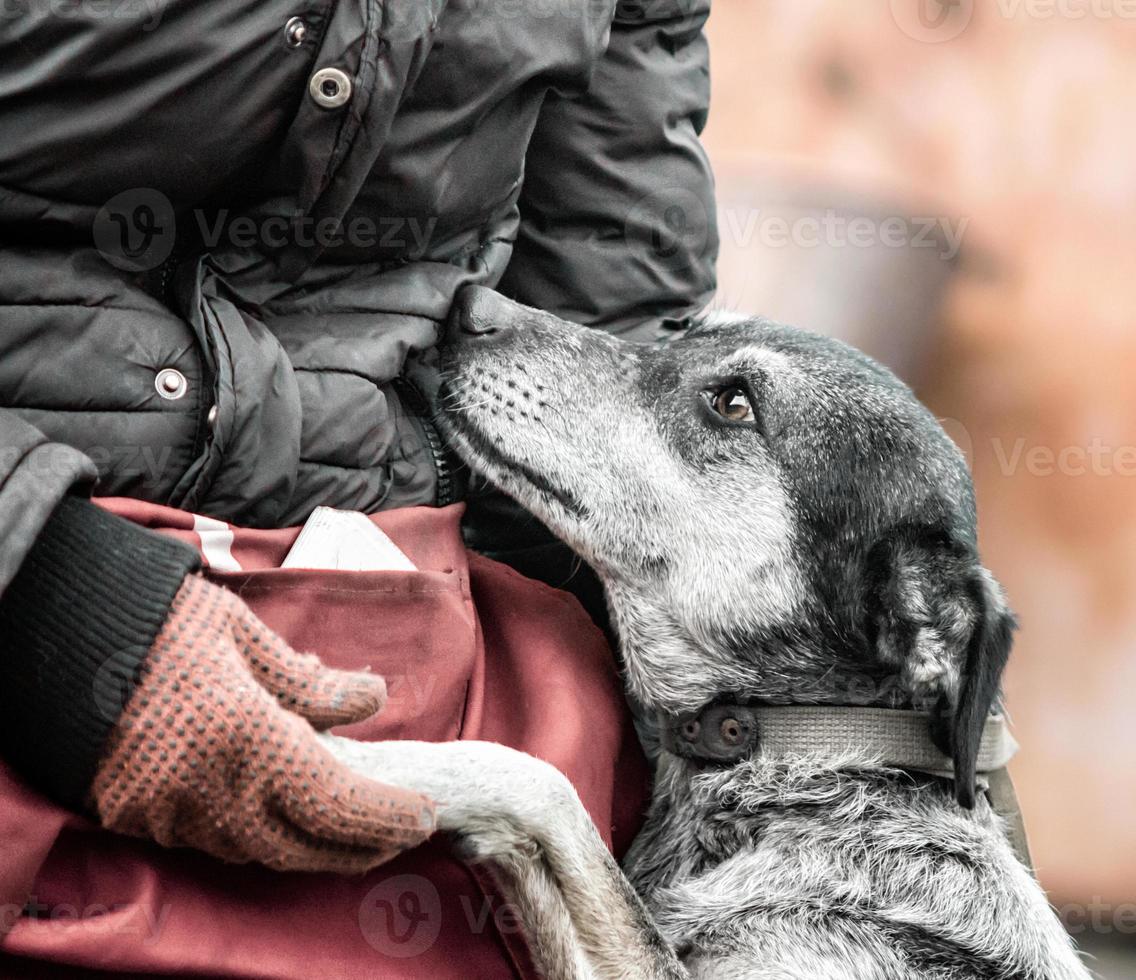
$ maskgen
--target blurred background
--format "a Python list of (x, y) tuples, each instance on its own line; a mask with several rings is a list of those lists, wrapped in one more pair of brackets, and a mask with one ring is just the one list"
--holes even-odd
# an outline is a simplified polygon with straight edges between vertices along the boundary
[(1005, 586), (1022, 623), (1005, 688), (1021, 749), (1013, 768), (1040, 878), (1068, 926), (1108, 980), (1136, 976), (1136, 391), (1136, 3), (1116, 0), (717, 0), (710, 19), (712, 113), (704, 138), (718, 175), (721, 243), (719, 306), (767, 315), (849, 339), (897, 370), (936, 412), (970, 459), (977, 484), (984, 560)]

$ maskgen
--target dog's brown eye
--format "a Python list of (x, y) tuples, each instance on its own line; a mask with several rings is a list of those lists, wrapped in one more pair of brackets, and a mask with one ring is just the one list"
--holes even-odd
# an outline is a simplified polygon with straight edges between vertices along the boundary
[(726, 419), (736, 422), (753, 421), (753, 410), (748, 396), (744, 390), (735, 386), (723, 389), (713, 397), (711, 403), (714, 411)]

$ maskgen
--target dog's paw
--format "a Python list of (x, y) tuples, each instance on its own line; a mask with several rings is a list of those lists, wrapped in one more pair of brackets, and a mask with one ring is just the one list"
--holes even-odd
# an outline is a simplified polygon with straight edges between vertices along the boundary
[(495, 743), (473, 741), (440, 743), (410, 742), (362, 742), (325, 734), (320, 739), (336, 758), (357, 772), (379, 782), (420, 792), (435, 801), (438, 829), (478, 836), (483, 830), (489, 843), (503, 826), (521, 828), (533, 836), (555, 832), (558, 824), (584, 810), (569, 780), (553, 766), (526, 754)]

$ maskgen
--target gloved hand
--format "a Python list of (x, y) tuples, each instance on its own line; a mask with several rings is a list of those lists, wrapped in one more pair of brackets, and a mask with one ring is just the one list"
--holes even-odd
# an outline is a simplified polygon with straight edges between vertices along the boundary
[(315, 656), (298, 654), (262, 624), (235, 594), (190, 574), (176, 594), (169, 617), (142, 664), (141, 676), (109, 738), (91, 787), (92, 803), (104, 827), (123, 833), (148, 838), (167, 846), (190, 846), (230, 862), (258, 862), (280, 870), (362, 872), (427, 839), (434, 827), (434, 806), (425, 796), (361, 778), (336, 761), (318, 741), (315, 730), (365, 719), (385, 704), (386, 686), (379, 676), (328, 669)]

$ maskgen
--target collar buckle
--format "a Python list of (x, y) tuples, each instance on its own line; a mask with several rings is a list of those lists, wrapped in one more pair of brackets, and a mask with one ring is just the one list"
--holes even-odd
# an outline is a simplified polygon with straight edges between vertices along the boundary
[(731, 703), (721, 703), (708, 705), (700, 711), (665, 720), (662, 726), (663, 746), (674, 755), (699, 762), (720, 763), (735, 762), (752, 754), (758, 744), (759, 728), (756, 711), (753, 707)]

